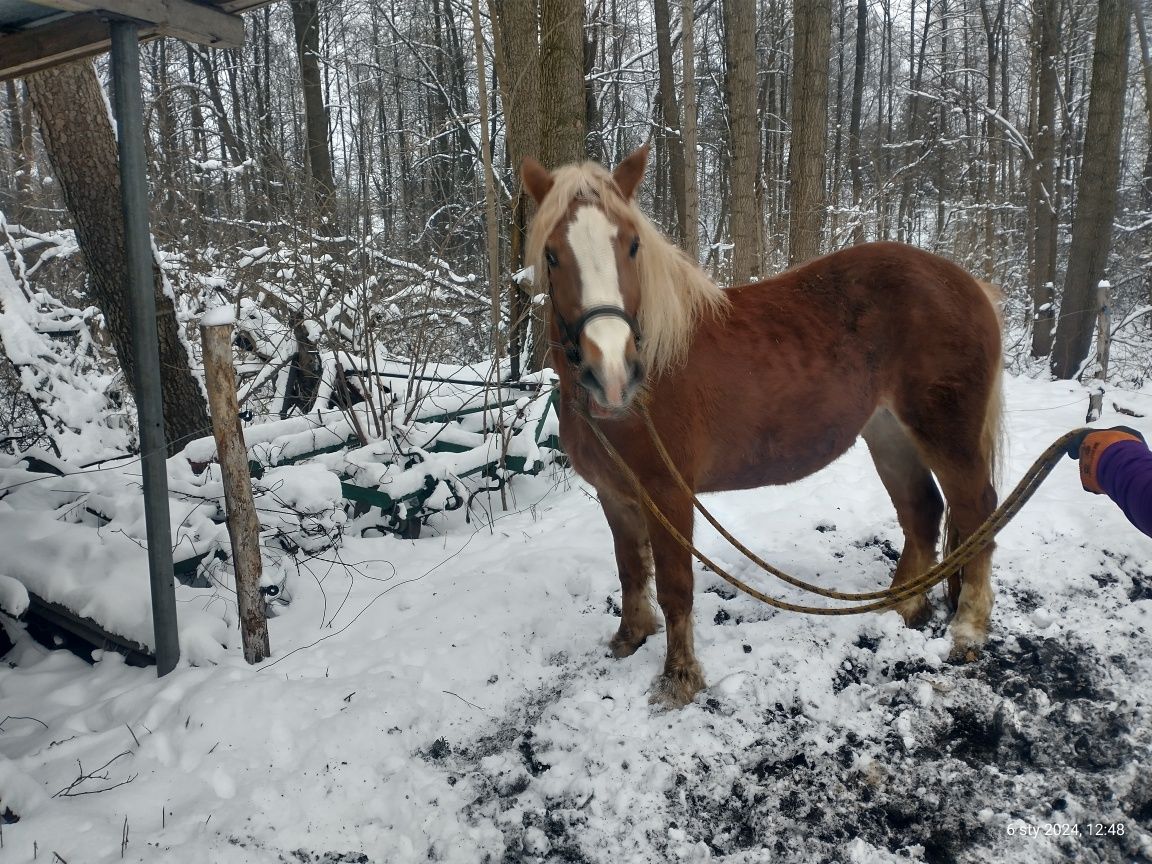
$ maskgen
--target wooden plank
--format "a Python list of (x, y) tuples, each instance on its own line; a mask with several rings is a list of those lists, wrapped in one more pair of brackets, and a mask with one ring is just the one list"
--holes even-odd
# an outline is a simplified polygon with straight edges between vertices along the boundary
[(37, 0), (37, 2), (58, 3), (81, 7), (87, 10), (113, 13), (154, 26), (159, 33), (210, 47), (227, 48), (239, 48), (244, 42), (244, 19), (213, 7), (184, 0)]
[(36, 6), (40, 6), (51, 9), (72, 12), (80, 12), (91, 11), (78, 0), (33, 0)]
[(231, 542), (237, 600), (245, 659), (250, 664), (260, 662), (270, 655), (268, 627), (260, 587), (262, 565), (259, 542), (260, 527), (253, 500), (246, 448), (244, 442), (236, 395), (235, 373), (232, 360), (232, 324), (201, 326), (206, 386), (224, 487), (229, 537)]
[(212, 5), (221, 10), (233, 14), (237, 14), (259, 8), (269, 4), (273, 0), (224, 0), (224, 2), (213, 2)]
[[(158, 33), (213, 47), (230, 48), (241, 47), (244, 37), (244, 20), (215, 6), (181, 0), (36, 0), (38, 5), (78, 13), (111, 13), (154, 26)], [(29, 32), (39, 28), (32, 27)]]
[[(107, 21), (101, 16), (89, 13), (73, 16), (42, 26), (7, 34), (0, 34), (0, 81), (22, 76), (53, 66), (106, 52), (109, 48), (110, 38)], [(144, 28), (142, 36), (156, 36), (154, 29)]]
[(245, 27), (239, 13), (265, 4), (265, 0), (235, 0), (227, 3), (207, 5), (179, 0), (44, 0), (42, 5), (76, 13), (61, 19), (15, 32), (0, 34), (0, 81), (23, 76), (53, 66), (101, 54), (109, 50), (110, 41), (106, 11), (144, 22), (139, 37), (144, 41), (167, 35), (215, 47), (229, 48), (242, 46)]

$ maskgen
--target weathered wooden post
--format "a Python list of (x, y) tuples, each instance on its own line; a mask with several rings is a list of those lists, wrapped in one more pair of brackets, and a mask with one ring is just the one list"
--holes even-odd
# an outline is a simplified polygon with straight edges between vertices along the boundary
[(1101, 417), (1110, 357), (1111, 317), (1109, 302), (1110, 283), (1106, 280), (1101, 280), (1098, 285), (1097, 349), (1095, 380), (1090, 397), (1090, 402), (1085, 422), (1092, 423)]
[(228, 530), (230, 539), (244, 655), (247, 663), (258, 663), (270, 655), (268, 628), (260, 588), (262, 565), (259, 547), (259, 525), (252, 496), (250, 475), (239, 415), (231, 347), (233, 326), (232, 309), (225, 307), (205, 314), (200, 322), (208, 399), (217, 451), (224, 487)]

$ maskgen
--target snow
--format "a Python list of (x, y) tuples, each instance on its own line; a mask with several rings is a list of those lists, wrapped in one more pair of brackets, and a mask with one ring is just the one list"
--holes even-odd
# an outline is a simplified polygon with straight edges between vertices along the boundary
[(9, 576), (0, 574), (0, 611), (13, 617), (21, 617), (29, 606), (29, 597), (26, 587), (19, 581)]
[[(993, 642), (977, 665), (950, 666), (943, 604), (925, 631), (907, 630), (895, 614), (816, 619), (768, 610), (697, 569), (696, 648), (710, 687), (691, 705), (670, 713), (648, 706), (647, 690), (663, 664), (663, 638), (653, 638), (627, 661), (606, 656), (620, 598), (609, 533), (591, 490), (558, 467), (509, 481), (507, 513), (495, 494), (480, 495), (471, 510), (438, 514), (421, 540), (358, 537), (354, 531), (288, 575), (294, 600), (270, 621), (273, 658), (253, 668), (242, 661), (228, 592), (188, 589), (179, 603), (232, 628), (181, 640), (211, 656), (188, 657), (163, 680), (101, 651), (92, 666), (62, 651), (45, 651), (9, 624), (17, 643), (0, 676), (0, 800), (21, 819), (3, 827), (3, 859), (102, 862), (536, 862), (654, 862), (1137, 861), (1152, 858), (1152, 566), (1152, 539), (1137, 533), (1108, 501), (1081, 491), (1073, 462), (1066, 460), (997, 540)], [(735, 534), (782, 569), (849, 591), (885, 584), (901, 540), (895, 515), (861, 445), (823, 472), (792, 486), (710, 496), (707, 505)], [(0, 498), (0, 574), (99, 572), (113, 584), (143, 559), (131, 537), (138, 515), (127, 469), (39, 479)], [(1050, 441), (1083, 421), (1088, 391), (1074, 383), (1008, 379), (1004, 489), (1018, 478)], [(282, 502), (332, 519), (333, 467), (322, 461), (262, 478)], [(210, 549), (219, 529), (192, 495), (217, 495), (215, 467), (196, 475), (171, 460), (170, 483), (187, 507), (173, 514), (173, 527)], [(1149, 431), (1152, 389), (1110, 393), (1100, 425), (1124, 423)], [(749, 581), (765, 585), (712, 531), (697, 527), (704, 552)], [(1055, 836), (1044, 825), (1124, 824), (1124, 836)], [(111, 615), (138, 614), (143, 600), (110, 587)], [(59, 521), (101, 495), (102, 525), (90, 515)], [(308, 434), (316, 418), (292, 418), (278, 433)], [(1112, 401), (1143, 413), (1143, 419), (1111, 413)], [(519, 408), (528, 418), (541, 416), (531, 400)]]
[[(92, 347), (92, 338), (84, 323), (88, 313), (59, 307), (53, 300), (47, 313), (30, 301), (15, 278), (6, 256), (0, 254), (0, 352), (6, 354), (20, 380), (21, 391), (30, 398), (34, 397), (45, 417), (54, 426), (56, 444), (80, 463), (127, 450), (130, 434), (121, 418), (121, 411), (109, 398), (110, 392), (124, 389), (116, 376), (90, 368), (87, 356)], [(55, 333), (76, 333), (76, 340), (55, 338)], [(53, 320), (54, 314), (70, 319), (66, 324)]]
[(200, 319), (200, 326), (205, 327), (227, 325), (234, 325), (236, 321), (235, 309), (232, 305), (223, 304), (214, 307), (204, 312)]

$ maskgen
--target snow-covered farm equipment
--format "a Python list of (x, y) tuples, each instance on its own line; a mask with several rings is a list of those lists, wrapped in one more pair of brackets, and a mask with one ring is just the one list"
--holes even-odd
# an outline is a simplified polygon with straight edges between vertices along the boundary
[[(286, 482), (283, 469), (317, 463), (339, 477), (340, 493), (359, 531), (374, 530), (409, 538), (419, 537), (421, 525), (434, 513), (459, 509), (476, 492), (499, 488), (511, 475), (537, 475), (559, 449), (554, 408), (555, 392), (549, 381), (487, 386), (482, 382), (424, 376), (427, 388), (403, 421), (395, 409), (383, 424), (368, 415), (367, 406), (321, 409), (305, 415), (253, 425), (244, 430), (250, 466), (257, 493)], [(214, 440), (208, 437), (188, 444), (183, 454), (196, 471), (211, 461), (215, 452)], [(374, 437), (364, 434), (371, 427), (380, 430)]]

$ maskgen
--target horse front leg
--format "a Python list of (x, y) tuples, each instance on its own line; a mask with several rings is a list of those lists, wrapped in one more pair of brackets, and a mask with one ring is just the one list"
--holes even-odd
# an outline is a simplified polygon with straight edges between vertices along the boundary
[[(648, 526), (653, 555), (658, 602), (664, 614), (667, 640), (667, 650), (664, 671), (655, 684), (649, 702), (670, 707), (680, 707), (689, 703), (705, 685), (704, 676), (695, 656), (692, 613), (694, 582), (691, 553), (652, 516), (648, 513)], [(653, 496), (665, 517), (683, 538), (692, 541), (693, 510), (691, 499), (678, 493)]]
[(638, 502), (601, 489), (599, 493), (600, 502), (612, 533), (622, 592), (620, 627), (609, 643), (613, 655), (618, 658), (630, 657), (649, 637), (660, 629), (653, 607), (649, 589), (652, 569), (652, 558), (647, 526)]

